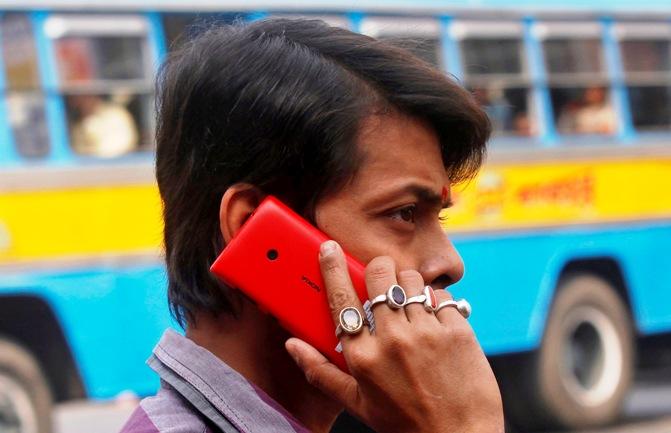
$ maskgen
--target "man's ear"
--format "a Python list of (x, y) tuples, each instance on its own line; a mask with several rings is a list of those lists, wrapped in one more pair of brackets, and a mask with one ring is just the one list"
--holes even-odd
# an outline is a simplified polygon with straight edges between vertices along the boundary
[(258, 188), (250, 184), (242, 183), (237, 183), (228, 188), (225, 192), (222, 198), (219, 211), (220, 229), (225, 243), (228, 244), (251, 214), (261, 202), (265, 196)]

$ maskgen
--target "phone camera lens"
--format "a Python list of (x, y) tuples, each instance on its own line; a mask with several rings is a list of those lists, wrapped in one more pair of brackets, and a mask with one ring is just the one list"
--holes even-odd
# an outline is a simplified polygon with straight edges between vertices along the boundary
[(277, 251), (278, 250), (272, 249), (270, 250), (268, 250), (267, 255), (268, 259), (271, 260), (275, 260), (277, 259), (279, 255)]

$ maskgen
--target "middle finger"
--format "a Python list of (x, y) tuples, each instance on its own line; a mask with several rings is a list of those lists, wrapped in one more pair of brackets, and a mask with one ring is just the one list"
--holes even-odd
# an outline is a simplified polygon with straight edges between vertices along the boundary
[[(390, 257), (384, 256), (373, 258), (366, 267), (365, 274), (366, 285), (371, 302), (377, 297), (384, 297), (392, 286), (397, 285), (395, 262)], [(377, 303), (371, 307), (375, 320), (376, 328), (376, 332), (385, 328), (391, 325), (398, 325), (398, 322), (408, 323), (403, 307), (398, 308), (394, 308), (388, 305), (386, 301)]]

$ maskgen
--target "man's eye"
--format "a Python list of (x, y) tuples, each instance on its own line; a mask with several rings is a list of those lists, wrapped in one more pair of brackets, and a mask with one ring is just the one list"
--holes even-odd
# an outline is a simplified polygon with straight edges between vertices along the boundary
[(413, 206), (408, 206), (397, 210), (392, 213), (391, 216), (394, 219), (399, 220), (410, 223), (414, 223), (416, 214), (416, 206), (412, 205)]

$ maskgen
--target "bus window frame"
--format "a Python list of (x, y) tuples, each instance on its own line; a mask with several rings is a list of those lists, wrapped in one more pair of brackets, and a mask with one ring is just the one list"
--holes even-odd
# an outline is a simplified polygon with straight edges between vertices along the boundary
[(535, 83), (532, 62), (529, 55), (530, 51), (525, 33), (524, 23), (520, 20), (507, 19), (503, 21), (494, 21), (470, 19), (454, 19), (450, 27), (448, 36), (454, 41), (461, 69), (460, 79), (465, 84), (470, 80), (464, 64), (464, 57), (462, 41), (466, 39), (479, 37), (490, 38), (498, 37), (512, 39), (519, 39), (520, 43), (519, 53), (521, 64), (521, 72), (517, 74), (475, 74), (474, 82), (500, 79), (503, 83), (502, 87), (512, 87), (525, 88), (527, 92), (527, 114), (529, 118), (537, 127), (536, 133), (528, 137), (511, 134), (494, 135), (490, 141), (492, 148), (500, 147), (511, 148), (519, 147), (523, 149), (540, 146), (542, 135), (538, 103), (535, 93)]
[[(43, 88), (48, 99), (47, 120), (52, 137), (52, 154), (43, 160), (47, 162), (86, 163), (98, 163), (145, 160), (153, 156), (154, 150), (137, 150), (131, 153), (111, 158), (103, 158), (91, 155), (79, 155), (72, 149), (68, 133), (65, 95), (73, 93), (73, 87), (79, 87), (81, 92), (100, 91), (99, 81), (93, 85), (77, 86), (69, 86), (61, 83), (55, 51), (55, 41), (66, 34), (50, 35), (47, 25), (50, 19), (63, 17), (67, 19), (74, 17), (76, 22), (79, 18), (94, 21), (112, 21), (110, 17), (114, 17), (117, 23), (129, 17), (137, 23), (142, 23), (141, 29), (128, 26), (120, 32), (114, 32), (114, 28), (102, 28), (98, 33), (94, 27), (92, 32), (77, 32), (77, 29), (69, 34), (87, 36), (103, 34), (108, 35), (136, 35), (142, 37), (143, 69), (147, 73), (145, 89), (149, 97), (153, 99), (153, 78), (162, 58), (156, 39), (156, 23), (151, 22), (157, 18), (150, 13), (132, 12), (115, 12), (114, 14), (102, 15), (90, 12), (85, 13), (61, 11), (41, 11), (35, 13), (36, 42), (43, 65), (40, 72)], [(155, 128), (153, 117), (149, 116), (149, 128)], [(108, 80), (113, 83), (118, 81)]]
[[(105, 87), (123, 82), (124, 87), (130, 87), (133, 91), (144, 87), (150, 90), (153, 77), (152, 57), (150, 53), (153, 49), (149, 43), (149, 24), (144, 16), (132, 14), (124, 15), (106, 15), (102, 17), (91, 14), (74, 14), (70, 16), (61, 13), (50, 16), (45, 23), (45, 32), (51, 41), (52, 49), (54, 49), (54, 42), (63, 37), (72, 36), (92, 37), (99, 36), (127, 36), (140, 37), (142, 42), (141, 46), (143, 57), (142, 69), (147, 74), (146, 78), (122, 80), (113, 80), (95, 79), (85, 84), (74, 84), (62, 82), (59, 77), (59, 87), (61, 92), (68, 92), (72, 91), (75, 93), (101, 90)], [(74, 28), (67, 29), (57, 34), (50, 34), (49, 26), (56, 20), (72, 21), (70, 24), (75, 24)], [(96, 21), (101, 27), (86, 27), (86, 21)], [(114, 25), (123, 24), (125, 18), (127, 26), (114, 27)], [(57, 77), (59, 70), (54, 70)], [(107, 24), (107, 27), (101, 24)]]
[(446, 71), (448, 64), (445, 54), (445, 48), (440, 18), (435, 15), (419, 16), (395, 16), (391, 14), (367, 14), (361, 17), (355, 28), (356, 32), (375, 38), (391, 35), (397, 37), (421, 38), (424, 37), (438, 41), (439, 46), (436, 51), (437, 61), (437, 65), (441, 70)]
[(230, 23), (240, 21), (244, 23), (248, 23), (268, 17), (271, 13), (263, 9), (242, 9), (238, 8), (225, 10), (221, 8), (215, 9), (196, 9), (195, 11), (190, 9), (174, 8), (176, 9), (165, 9), (158, 12), (153, 12), (149, 13), (155, 21), (154, 25), (161, 30), (156, 33), (163, 38), (159, 41), (157, 41), (160, 45), (160, 51), (163, 58), (176, 48), (171, 46), (182, 34), (177, 35), (173, 40), (167, 41), (171, 35), (166, 26), (166, 19), (177, 17), (193, 18), (190, 25), (197, 24), (222, 23)]
[[(524, 65), (530, 102), (529, 114), (537, 124), (537, 134), (533, 137), (498, 136), (491, 139), (493, 150), (503, 147), (511, 150), (515, 148), (528, 149), (530, 144), (544, 148), (552, 148), (559, 145), (571, 148), (575, 145), (600, 147), (631, 144), (656, 146), (662, 140), (668, 139), (670, 133), (658, 131), (635, 131), (627, 111), (629, 103), (626, 91), (627, 80), (619, 54), (619, 41), (628, 32), (651, 32), (650, 23), (640, 19), (630, 20), (625, 16), (614, 19), (594, 16), (585, 21), (569, 22), (566, 17), (551, 15), (507, 17), (506, 22), (496, 21), (490, 16), (455, 16), (431, 12), (408, 16), (393, 13), (357, 12), (344, 8), (335, 11), (306, 10), (304, 14), (289, 10), (249, 10), (244, 21), (250, 21), (266, 16), (308, 16), (317, 18), (336, 17), (339, 24), (348, 23), (348, 28), (365, 34), (372, 22), (390, 23), (391, 19), (430, 23), (432, 29), (429, 35), (436, 38), (441, 45), (442, 69), (460, 80), (464, 77), (461, 61), (461, 45), (455, 35), (463, 31), (463, 23), (472, 23), (472, 27), (466, 29), (466, 35), (477, 31), (494, 35), (514, 31), (522, 40), (523, 50), (520, 54)], [(614, 135), (570, 134), (558, 135), (554, 129), (555, 123), (549, 92), (556, 75), (551, 78), (546, 68), (543, 41), (555, 36), (572, 38), (593, 37), (599, 39), (604, 70), (601, 83), (608, 89), (619, 129)], [(3, 150), (0, 156), (0, 165), (16, 162), (38, 164), (56, 161), (86, 161), (105, 162), (109, 159), (74, 154), (70, 146), (64, 117), (65, 111), (62, 89), (58, 79), (53, 42), (46, 33), (44, 25), (48, 18), (55, 15), (68, 16), (78, 14), (65, 10), (34, 10), (25, 12), (32, 21), (40, 72), (40, 90), (45, 94), (45, 108), (50, 136), (50, 152), (43, 158), (33, 161), (26, 160), (16, 151), (6, 115), (2, 116), (5, 134), (11, 138), (3, 140)], [(131, 16), (144, 21), (143, 47), (145, 51), (145, 70), (153, 75), (167, 54), (163, 22), (164, 15), (186, 11), (167, 10), (144, 11), (143, 10), (114, 11), (113, 15), (124, 18)], [(153, 150), (143, 150), (108, 160), (114, 161), (152, 157)], [(655, 27), (671, 32), (671, 22), (658, 18), (652, 18)], [(403, 33), (403, 27), (408, 28), (407, 24), (396, 22), (394, 33)], [(0, 87), (7, 89), (3, 69), (0, 75)], [(7, 113), (6, 100), (0, 103), (0, 114)], [(96, 12), (80, 13), (80, 15), (96, 17)], [(418, 25), (407, 34), (418, 35)]]
[[(562, 20), (554, 21), (547, 19), (536, 21), (532, 31), (540, 46), (546, 79), (544, 83), (548, 93), (549, 104), (546, 108), (553, 125), (557, 139), (563, 146), (583, 146), (588, 143), (600, 146), (607, 144), (612, 144), (624, 138), (623, 127), (626, 117), (623, 112), (621, 92), (616, 85), (616, 78), (621, 72), (621, 66), (618, 58), (613, 59), (612, 44), (608, 39), (609, 27), (607, 20), (594, 18), (587, 21), (573, 22)], [(587, 85), (597, 85), (607, 89), (609, 101), (614, 110), (616, 129), (613, 134), (593, 134), (559, 133), (557, 129), (557, 121), (551, 99), (551, 88), (560, 88), (583, 87)], [(544, 41), (554, 39), (596, 39), (599, 43), (601, 59), (601, 71), (584, 73), (552, 73), (548, 70)], [(570, 82), (577, 77), (579, 86), (575, 86)]]
[(636, 72), (629, 74), (624, 67), (624, 62), (621, 58), (621, 42), (631, 40), (640, 40), (667, 39), (671, 46), (671, 24), (667, 19), (654, 22), (643, 23), (639, 21), (621, 22), (614, 23), (611, 34), (621, 62), (620, 76), (618, 78), (619, 83), (626, 98), (623, 102), (629, 115), (629, 136), (644, 144), (654, 143), (664, 139), (668, 140), (671, 135), (671, 126), (665, 131), (646, 131), (637, 130), (633, 123), (633, 118), (630, 112), (631, 108), (628, 86), (646, 82), (666, 80), (666, 84), (671, 88), (671, 70), (664, 72)]
[(545, 41), (555, 39), (596, 39), (600, 42), (602, 71), (581, 73), (572, 72), (566, 73), (553, 73), (548, 70), (546, 61), (545, 66), (549, 86), (554, 82), (562, 86), (573, 77), (581, 78), (586, 77), (590, 79), (590, 83), (608, 83), (608, 66), (604, 47), (602, 23), (597, 22), (579, 23), (554, 22), (550, 23), (546, 22), (540, 22), (536, 24), (535, 33), (542, 45)]
[[(3, 97), (0, 97), (0, 167), (7, 165), (14, 165), (23, 160), (16, 146), (16, 142), (10, 122), (9, 117), (9, 108), (7, 102), (7, 95), (9, 91), (6, 74), (4, 56), (0, 54), (0, 93)], [(50, 153), (49, 151), (45, 156), (38, 159), (41, 160), (47, 159)], [(5, 16), (6, 12), (0, 10), (0, 18)], [(39, 65), (39, 52), (36, 46), (36, 52)], [(29, 13), (24, 12), (28, 18), (32, 22)], [(32, 28), (34, 36), (34, 25)], [(46, 100), (45, 102), (45, 112), (46, 110)]]

